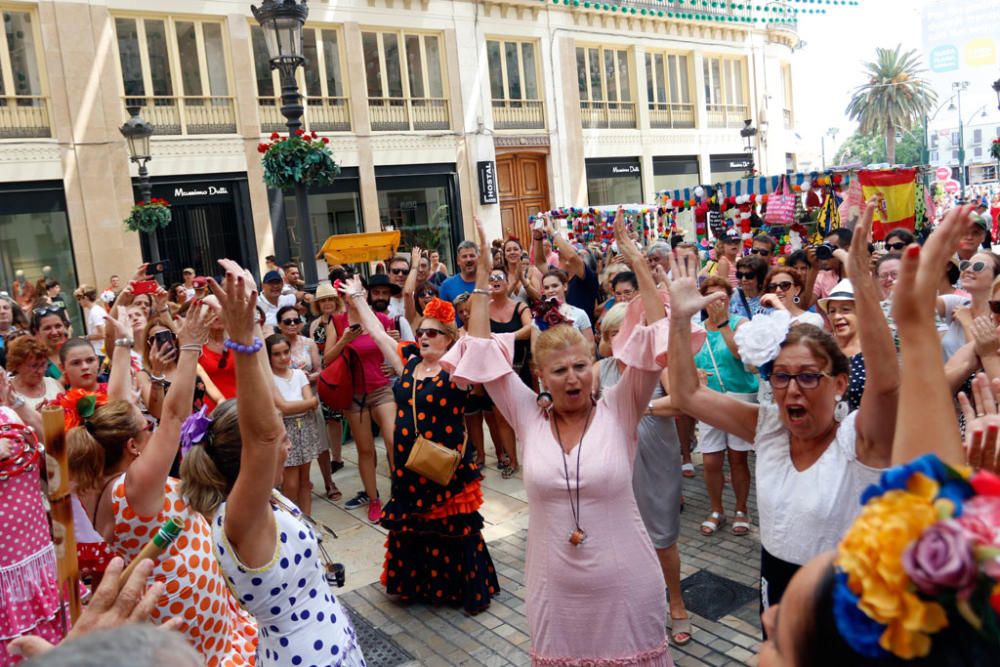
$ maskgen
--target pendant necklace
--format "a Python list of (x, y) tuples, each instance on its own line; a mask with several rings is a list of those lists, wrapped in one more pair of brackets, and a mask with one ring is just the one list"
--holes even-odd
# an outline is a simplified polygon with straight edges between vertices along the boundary
[(559, 428), (558, 418), (554, 416), (553, 421), (555, 428), (557, 440), (563, 462), (567, 493), (569, 497), (575, 528), (568, 538), (569, 543), (578, 548), (587, 539), (587, 535), (580, 525), (581, 506), (580, 501), (580, 460), (583, 441), (589, 426), (593, 410), (593, 402), (591, 405), (584, 428), (577, 446), (576, 475), (576, 492), (575, 503), (570, 484), (567, 456), (562, 447), (562, 440)]

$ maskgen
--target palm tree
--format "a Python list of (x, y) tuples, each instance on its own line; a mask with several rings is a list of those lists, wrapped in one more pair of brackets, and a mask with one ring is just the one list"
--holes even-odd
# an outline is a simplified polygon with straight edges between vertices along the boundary
[(863, 135), (874, 132), (884, 135), (888, 160), (891, 165), (895, 163), (896, 139), (896, 129), (908, 130), (929, 111), (937, 99), (937, 95), (926, 80), (920, 76), (924, 70), (914, 49), (901, 54), (901, 44), (892, 49), (876, 48), (876, 61), (866, 63), (864, 68), (869, 80), (855, 89), (846, 111), (851, 120), (859, 120), (859, 130)]

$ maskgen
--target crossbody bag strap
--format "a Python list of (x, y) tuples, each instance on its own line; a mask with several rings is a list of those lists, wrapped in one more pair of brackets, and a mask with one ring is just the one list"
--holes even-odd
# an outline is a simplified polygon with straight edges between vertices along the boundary
[(708, 349), (710, 358), (717, 378), (723, 393), (727, 392), (726, 391), (725, 385), (717, 364), (712, 347), (710, 339), (706, 339), (705, 343)]
[[(415, 375), (416, 364), (411, 372), (412, 394), (411, 406), (413, 413), (415, 435), (420, 438), (420, 432), (417, 415), (416, 406), (416, 389), (418, 380)], [(463, 455), (465, 450), (468, 438), (468, 429), (464, 428), (463, 442), (458, 451)]]
[(748, 302), (742, 289), (737, 289), (742, 303), (747, 313), (748, 318), (752, 319), (754, 315), (749, 306)]

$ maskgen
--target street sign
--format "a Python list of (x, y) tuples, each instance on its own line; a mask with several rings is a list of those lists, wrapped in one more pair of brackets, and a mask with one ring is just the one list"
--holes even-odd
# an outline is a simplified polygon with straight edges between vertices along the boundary
[(944, 188), (947, 193), (951, 194), (955, 194), (959, 192), (961, 187), (959, 182), (952, 179), (950, 179), (943, 182)]
[(936, 179), (939, 181), (947, 181), (951, 179), (952, 172), (950, 168), (946, 167), (938, 167), (935, 171)]

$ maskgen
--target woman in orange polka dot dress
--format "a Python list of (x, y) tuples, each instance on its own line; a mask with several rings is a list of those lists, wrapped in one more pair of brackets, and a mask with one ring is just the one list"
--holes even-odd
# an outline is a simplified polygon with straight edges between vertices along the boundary
[[(355, 279), (345, 287), (349, 306), (356, 310), (374, 339), (400, 376), (393, 388), (397, 410), (392, 453), (395, 463), (391, 498), (382, 511), (381, 524), (389, 530), (386, 556), (381, 580), (389, 593), (404, 599), (463, 606), (470, 614), (485, 610), (499, 589), (496, 572), (482, 535), (483, 519), (478, 510), (482, 506), (481, 473), (475, 462), (475, 448), (466, 446), (464, 411), (469, 391), (454, 384), (440, 365), (440, 359), (457, 338), (453, 305), (436, 299), (427, 305), (416, 333), (417, 345), (406, 345), (399, 354), (394, 340), (375, 326), (375, 315), (364, 300), (363, 286)], [(462, 453), (461, 461), (450, 482), (445, 487), (407, 469), (406, 464), (417, 435)]]
[(152, 579), (166, 583), (165, 591), (152, 615), (155, 623), (180, 618), (180, 630), (205, 659), (205, 665), (235, 667), (254, 664), (258, 630), (251, 617), (236, 605), (212, 553), (211, 531), (205, 518), (188, 507), (179, 493), (179, 481), (168, 476), (178, 448), (181, 424), (191, 411), (198, 356), (213, 316), (195, 304), (177, 335), (179, 354), (175, 381), (164, 402), (160, 424), (155, 433), (138, 408), (128, 400), (130, 350), (128, 325), (109, 318), (109, 324), (118, 330), (107, 404), (99, 406), (68, 434), (70, 469), (82, 504), (97, 531), (103, 536), (111, 550), (128, 561), (133, 560), (168, 518), (180, 519), (184, 527), (180, 537), (155, 562)]

